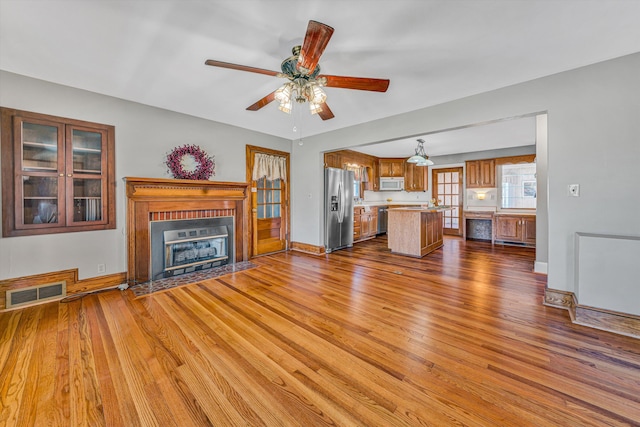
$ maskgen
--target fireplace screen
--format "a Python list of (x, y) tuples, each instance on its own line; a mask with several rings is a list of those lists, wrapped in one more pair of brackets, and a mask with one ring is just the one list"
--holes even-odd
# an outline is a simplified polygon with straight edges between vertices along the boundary
[(214, 227), (173, 230), (168, 230), (163, 232), (165, 253), (164, 262), (164, 277), (190, 272), (227, 264), (229, 260), (228, 245), (228, 233), (226, 225)]

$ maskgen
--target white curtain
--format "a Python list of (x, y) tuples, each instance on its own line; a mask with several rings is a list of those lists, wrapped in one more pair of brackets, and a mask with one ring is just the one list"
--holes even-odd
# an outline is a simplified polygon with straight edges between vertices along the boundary
[(252, 179), (256, 181), (264, 177), (268, 180), (273, 181), (279, 179), (286, 181), (286, 158), (284, 157), (277, 156), (260, 153), (255, 153), (254, 164), (252, 175)]
[(344, 169), (355, 172), (354, 173), (354, 177), (355, 181), (369, 182), (367, 181), (369, 180), (365, 178), (366, 176), (366, 167), (360, 166), (361, 165), (344, 164)]

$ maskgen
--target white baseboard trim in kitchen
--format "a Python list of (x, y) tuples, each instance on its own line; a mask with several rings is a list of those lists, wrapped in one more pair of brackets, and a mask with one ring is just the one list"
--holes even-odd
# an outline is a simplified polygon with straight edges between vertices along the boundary
[(534, 265), (534, 272), (537, 273), (544, 274), (548, 274), (548, 263), (546, 262), (542, 262), (536, 261)]

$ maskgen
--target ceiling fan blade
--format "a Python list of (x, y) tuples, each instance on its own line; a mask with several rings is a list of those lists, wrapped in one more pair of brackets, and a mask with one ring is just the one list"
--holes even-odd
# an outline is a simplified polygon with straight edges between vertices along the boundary
[(256, 73), (268, 75), (273, 76), (279, 76), (280, 72), (259, 68), (241, 65), (234, 64), (220, 61), (212, 60), (208, 60), (204, 63), (207, 65), (231, 69)]
[(274, 91), (261, 99), (247, 108), (247, 110), (253, 111), (257, 111), (271, 102), (275, 99), (274, 94), (275, 96), (275, 91)]
[(324, 51), (334, 31), (332, 27), (329, 26), (316, 21), (310, 20), (308, 25), (307, 30), (299, 56), (297, 66), (298, 70), (304, 74), (310, 74), (316, 67), (322, 54)]
[(336, 76), (332, 75), (318, 75), (317, 80), (325, 78), (327, 83), (323, 86), (330, 87), (361, 90), (382, 92), (386, 92), (391, 80), (385, 79), (364, 78), (358, 77)]
[(328, 106), (325, 101), (325, 103), (320, 104), (322, 111), (318, 112), (318, 115), (323, 119), (321, 120), (326, 120), (334, 118), (334, 115)]

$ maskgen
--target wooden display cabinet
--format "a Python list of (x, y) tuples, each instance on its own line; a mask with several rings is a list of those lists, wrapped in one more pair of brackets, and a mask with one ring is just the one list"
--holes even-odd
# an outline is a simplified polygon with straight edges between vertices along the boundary
[(2, 139), (1, 144), (2, 155), (3, 209), (3, 237), (92, 230), (115, 229), (114, 126), (105, 125), (10, 109), (1, 108)]

